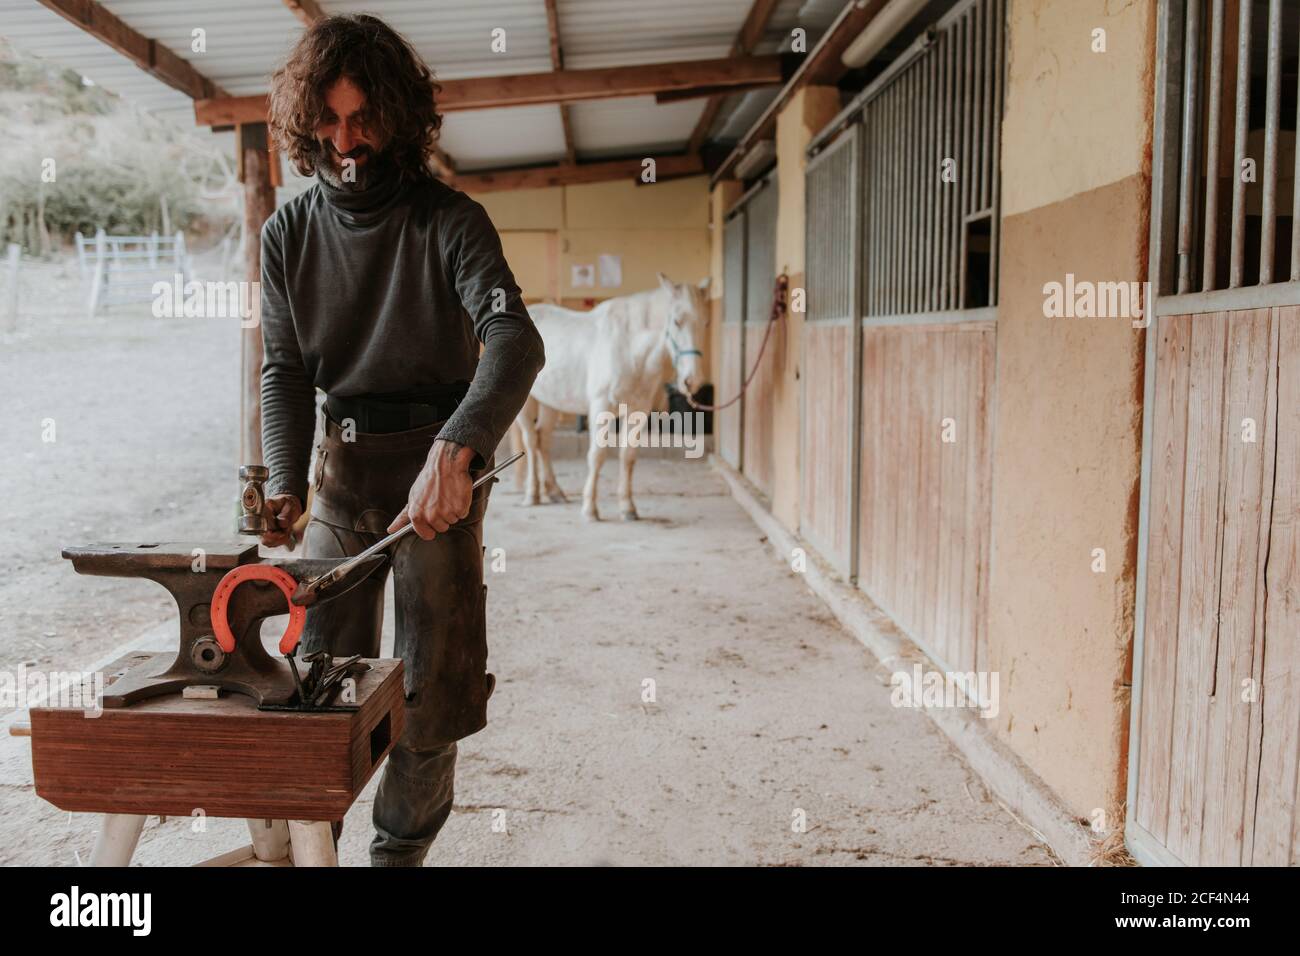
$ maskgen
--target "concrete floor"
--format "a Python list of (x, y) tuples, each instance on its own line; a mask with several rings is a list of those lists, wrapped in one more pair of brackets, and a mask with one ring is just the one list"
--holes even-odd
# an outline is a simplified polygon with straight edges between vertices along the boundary
[[(429, 857), (430, 865), (816, 865), (970, 865), (1050, 863), (1048, 852), (997, 805), (923, 713), (891, 707), (887, 674), (774, 556), (707, 465), (660, 460), (639, 465), (641, 522), (584, 524), (575, 504), (522, 508), (507, 483), (496, 488), (486, 546), (505, 549), (505, 572), (489, 574), (490, 668), (499, 678), (487, 729), (462, 743), (455, 812)], [(0, 760), (0, 863), (74, 864), (89, 853), (95, 818), (57, 812), (31, 793), (26, 740), (5, 739)], [(191, 864), (246, 841), (238, 821), (210, 821), (202, 834), (187, 820), (151, 821), (136, 857), (141, 864)], [(374, 780), (348, 816), (340, 853), (345, 864), (365, 864)], [(575, 489), (582, 475), (577, 462), (562, 462), (561, 483)], [(806, 813), (806, 833), (791, 828), (797, 810)], [(646, 680), (654, 680), (655, 703), (642, 702)], [(149, 643), (168, 646), (165, 627)]]
[[(506, 570), (488, 574), (490, 669), (499, 677), (486, 730), (462, 742), (455, 811), (430, 855), (429, 865), (1041, 865), (1053, 862), (1045, 847), (1001, 808), (921, 711), (891, 707), (888, 672), (836, 623), (790, 568), (776, 559), (716, 474), (704, 462), (658, 459), (637, 466), (639, 522), (583, 523), (577, 502), (525, 509), (507, 481), (495, 488), (485, 545), (505, 550)], [(10, 556), (0, 583), (1, 666), (86, 667), (128, 643), (162, 649), (172, 644), (171, 610), (162, 592), (136, 582), (76, 577), (57, 548), (93, 540), (199, 540), (227, 534), (233, 506), (234, 330), (219, 323), (124, 318), (86, 322), (74, 318), (23, 327), (6, 341), (5, 400), (36, 436), (42, 417), (60, 418), (60, 443), (22, 442), (22, 467), (0, 472), (0, 495), (9, 505), (0, 551)], [(0, 735), (0, 864), (75, 865), (88, 857), (97, 819), (58, 811), (33, 795), (28, 740)], [(242, 821), (151, 820), (135, 859), (142, 864), (189, 864), (248, 842)], [(364, 865), (375, 780), (349, 814), (340, 850), (345, 865)], [(559, 462), (561, 485), (577, 493), (583, 466)], [(607, 469), (601, 510), (615, 516), (614, 468)], [(798, 810), (806, 815), (806, 833), (791, 827)], [(647, 680), (654, 681), (655, 702), (642, 701)]]

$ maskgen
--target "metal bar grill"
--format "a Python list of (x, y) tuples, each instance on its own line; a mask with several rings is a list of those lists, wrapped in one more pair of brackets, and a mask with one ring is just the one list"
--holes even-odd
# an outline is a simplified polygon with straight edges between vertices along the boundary
[[(996, 305), (1000, 137), (1005, 61), (1005, 0), (968, 0), (949, 11), (853, 102), (861, 112), (864, 142), (860, 202), (863, 217), (862, 310), (866, 318), (952, 311)], [(812, 153), (828, 149), (828, 134), (822, 133), (811, 146)]]
[(886, 273), (882, 281), (883, 309), (887, 312), (896, 308), (895, 296), (898, 285), (898, 210), (901, 203), (901, 173), (898, 150), (898, 90), (892, 90), (882, 103), (881, 110), (884, 114), (882, 121), (885, 128), (882, 139), (888, 156), (889, 174), (889, 204), (885, 232), (884, 252), (887, 260)]
[(745, 322), (755, 325), (767, 324), (771, 313), (773, 289), (775, 277), (775, 253), (778, 200), (776, 179), (774, 175), (749, 200), (746, 206), (747, 231), (746, 238), (746, 293)]
[[(1250, 88), (1250, 70), (1252, 3), (1239, 1), (1239, 15), (1234, 134), (1234, 157), (1231, 232), (1231, 257), (1229, 287), (1235, 288), (1242, 284), (1244, 268), (1246, 201), (1246, 183), (1245, 172), (1249, 116)], [(1192, 51), (1184, 49), (1184, 59), (1193, 59)]]
[(953, 155), (953, 106), (957, 85), (952, 32), (939, 35), (939, 55), (944, 65), (943, 104), (940, 113), (943, 118), (943, 141), (940, 148), (939, 167), (934, 174), (939, 181), (939, 309), (953, 308), (952, 278), (953, 270), (953, 191), (949, 189), (945, 174)]
[(954, 199), (954, 219), (951, 225), (954, 246), (951, 264), (954, 308), (963, 301), (963, 272), (961, 265), (965, 252), (964, 224), (966, 212), (966, 197), (969, 161), (972, 72), (973, 60), (971, 56), (969, 18), (963, 17), (958, 21), (956, 34), (959, 88), (957, 103), (958, 114), (956, 131), (957, 141), (954, 151), (954, 180), (948, 184)]
[(985, 4), (976, 4), (972, 12), (975, 55), (974, 72), (976, 86), (973, 92), (974, 107), (972, 111), (972, 173), (973, 177), (968, 217), (982, 208), (982, 196), (984, 172), (982, 151), (985, 101), (985, 90), (987, 78), (985, 51)]
[(1265, 130), (1265, 145), (1263, 197), (1260, 250), (1260, 284), (1270, 284), (1273, 280), (1276, 228), (1276, 203), (1278, 180), (1278, 130), (1280, 118), (1280, 92), (1282, 9), (1282, 0), (1270, 0), (1268, 18)]
[[(1284, 163), (1285, 143), (1293, 143), (1300, 111), (1283, 110), (1284, 96), (1292, 94), (1300, 81), (1300, 10), (1294, 0), (1162, 0), (1168, 11), (1171, 48), (1167, 58), (1180, 64), (1177, 73), (1170, 71), (1166, 142), (1176, 144), (1177, 164), (1175, 211), (1155, 210), (1165, 244), (1176, 249), (1175, 275), (1171, 279), (1161, 272), (1157, 295), (1189, 295), (1300, 280), (1300, 195), (1294, 187), (1300, 175), (1300, 153), (1293, 162)], [(1224, 164), (1229, 125), (1232, 139), (1231, 167)], [(1172, 177), (1165, 190), (1175, 188)]]
[(1219, 149), (1221, 134), (1221, 106), (1223, 83), (1223, 58), (1225, 19), (1225, 0), (1214, 0), (1211, 18), (1209, 87), (1207, 92), (1209, 100), (1206, 139), (1206, 173), (1202, 288), (1213, 288), (1216, 281), (1216, 267), (1218, 251), (1218, 223)]
[[(1193, 54), (1184, 61), (1184, 82), (1183, 123), (1189, 134), (1183, 138), (1180, 159), (1178, 258), (1178, 290), (1181, 294), (1190, 290), (1194, 265), (1192, 260), (1194, 240), (1193, 193), (1192, 187), (1196, 172), (1197, 119), (1200, 107), (1199, 82), (1201, 71), (1201, 59)], [(1200, 13), (1201, 3), (1192, 2), (1185, 23), (1185, 47), (1190, 51), (1199, 50), (1201, 25)]]
[[(939, 92), (939, 65), (943, 58), (940, 49), (936, 47), (934, 55), (926, 58), (930, 61), (930, 73), (925, 77), (931, 92), (928, 98), (926, 122), (926, 201), (926, 235), (936, 235), (938, 225), (939, 200), (939, 115), (941, 104)], [(936, 273), (940, 252), (937, 242), (933, 254), (926, 256), (926, 272), (923, 279), (926, 292), (924, 299), (924, 309), (933, 312), (937, 306), (936, 298), (939, 293), (939, 277)]]
[[(882, 186), (884, 179), (880, 161), (881, 151), (878, 139), (880, 129), (878, 116), (868, 118), (869, 126), (864, 136), (864, 160), (862, 165), (866, 173), (869, 208), (876, 210), (880, 208), (883, 191)], [(879, 233), (879, 215), (863, 221), (867, 230), (865, 238), (867, 261), (864, 275), (876, 275), (879, 270), (880, 256)], [(878, 293), (878, 285), (870, 291), (871, 299), (866, 308), (874, 307)]]
[(916, 134), (917, 72), (909, 69), (903, 76), (903, 96), (907, 105), (907, 131), (903, 137), (905, 148), (903, 190), (903, 210), (905, 226), (903, 237), (903, 270), (900, 285), (902, 293), (899, 310), (909, 312), (914, 311), (914, 297), (915, 283), (913, 273), (914, 263), (916, 192), (918, 177), (916, 149), (917, 145)]
[[(1290, 279), (1293, 282), (1300, 281), (1300, 188), (1296, 188), (1300, 181), (1300, 143), (1295, 150), (1295, 161), (1292, 173), (1292, 190), (1293, 194)], [(1300, 70), (1298, 70), (1296, 99), (1297, 103), (1297, 111), (1295, 119), (1295, 129), (1300, 137)]]
[(972, 14), (962, 18), (962, 35), (965, 58), (964, 66), (965, 82), (963, 93), (963, 111), (962, 160), (957, 172), (960, 199), (958, 220), (956, 226), (958, 233), (958, 260), (956, 264), (958, 280), (958, 305), (966, 300), (966, 270), (961, 266), (967, 255), (967, 231), (965, 227), (966, 218), (969, 211), (969, 197), (972, 165), (971, 160), (972, 117), (975, 108), (974, 91), (976, 76), (974, 69), (974, 19)]
[(991, 183), (991, 196), (990, 255), (988, 284), (990, 304), (998, 302), (998, 284), (997, 251), (999, 247), (1001, 215), (1000, 210), (1001, 188), (1000, 166), (1001, 144), (1000, 132), (1002, 123), (1005, 74), (1005, 27), (1006, 11), (1005, 0), (995, 0), (994, 7), (995, 11), (994, 22), (996, 29), (994, 44), (994, 91), (992, 129), (992, 160), (989, 176)]
[(813, 321), (853, 318), (852, 272), (854, 255), (853, 210), (847, 201), (853, 192), (854, 156), (857, 141), (856, 128), (850, 128), (829, 148), (810, 161), (806, 170), (807, 234), (806, 278), (807, 286), (807, 320)]
[(724, 323), (738, 323), (743, 321), (745, 306), (744, 296), (745, 276), (745, 237), (746, 231), (745, 214), (741, 212), (727, 221), (724, 227), (724, 273), (723, 280), (725, 293), (724, 300)]

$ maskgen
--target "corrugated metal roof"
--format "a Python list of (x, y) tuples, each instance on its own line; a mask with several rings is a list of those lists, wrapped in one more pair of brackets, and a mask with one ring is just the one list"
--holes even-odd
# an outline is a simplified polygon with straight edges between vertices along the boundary
[[(375, 0), (359, 5), (348, 0), (321, 0), (326, 13), (367, 12), (377, 15), (407, 37), (440, 77), (448, 79), (549, 71), (551, 65), (544, 0)], [(303, 26), (279, 0), (100, 0), (104, 7), (145, 36), (161, 42), (233, 96), (264, 92), (270, 75), (302, 32)], [(566, 67), (577, 69), (726, 57), (753, 0), (559, 0), (557, 8)], [(74, 69), (117, 94), (185, 126), (194, 125), (190, 99), (141, 70), (123, 56), (32, 0), (0, 0), (0, 33), (30, 52)], [(453, 113), (446, 117), (442, 144), (463, 171), (559, 160), (565, 154), (559, 107), (541, 106)], [(573, 104), (570, 115), (579, 159), (682, 149), (703, 110), (704, 99), (657, 104), (652, 97), (634, 97)], [(809, 31), (809, 48), (843, 5), (844, 0), (781, 0), (760, 49), (765, 52), (788, 47), (789, 31), (797, 24)], [(504, 29), (505, 51), (492, 50), (493, 30)], [(204, 50), (192, 46), (195, 30), (203, 30)], [(724, 116), (714, 129), (726, 129)]]
[(691, 134), (704, 107), (705, 100), (697, 99), (657, 105), (652, 95), (577, 103), (570, 108), (575, 143), (581, 152), (594, 157), (647, 153), (663, 148), (665, 144), (682, 145)]
[(637, 63), (669, 62), (727, 56), (753, 0), (657, 0), (653, 4), (639, 0), (558, 0), (559, 25), (566, 66), (572, 68), (591, 68)]
[(103, 87), (149, 111), (193, 124), (193, 110), (188, 97), (164, 84), (137, 67), (133, 62), (32, 0), (0, 0), (0, 33), (28, 52), (76, 70)]
[(563, 157), (565, 152), (563, 129), (559, 111), (555, 106), (544, 105), (473, 111), (459, 111), (446, 114), (441, 134), (441, 145), (456, 161), (458, 170), (467, 170), (549, 162)]

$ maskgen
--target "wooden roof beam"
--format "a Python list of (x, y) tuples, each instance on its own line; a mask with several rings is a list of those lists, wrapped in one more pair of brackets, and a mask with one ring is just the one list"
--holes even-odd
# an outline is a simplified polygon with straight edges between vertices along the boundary
[(141, 34), (95, 0), (38, 0), (42, 5), (131, 60), (143, 70), (167, 85), (196, 100), (227, 97), (226, 92), (166, 46)]
[(840, 58), (843, 52), (885, 5), (888, 0), (850, 0), (792, 77), (787, 81), (771, 104), (767, 107), (712, 176), (711, 182), (715, 183), (729, 174), (735, 165), (756, 142), (774, 136), (777, 115), (798, 89), (810, 85), (835, 85), (847, 70)]
[[(646, 157), (629, 158), (577, 164), (564, 163), (542, 166), (492, 170), (459, 174), (454, 182), (457, 188), (467, 192), (484, 192), (551, 187), (620, 180), (640, 181)], [(704, 173), (704, 166), (698, 154), (655, 157), (656, 182)]]
[[(443, 112), (571, 102), (643, 95), (701, 87), (749, 87), (757, 84), (778, 85), (782, 82), (782, 56), (753, 56), (594, 69), (553, 71), (548, 73), (482, 77), (440, 81), (442, 88), (438, 105)], [(251, 96), (210, 98), (195, 103), (196, 122), (200, 125), (228, 125), (266, 120), (266, 94)]]
[[(754, 0), (731, 48), (731, 56), (738, 56), (749, 54), (759, 42), (780, 0)], [(712, 94), (688, 141), (688, 151), (698, 153), (703, 145), (722, 105), (727, 94)]]

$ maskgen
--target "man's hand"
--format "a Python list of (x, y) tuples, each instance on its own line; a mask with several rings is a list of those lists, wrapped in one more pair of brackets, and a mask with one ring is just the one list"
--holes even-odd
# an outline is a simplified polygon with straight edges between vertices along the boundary
[(473, 449), (450, 441), (436, 440), (430, 451), (423, 468), (410, 489), (407, 505), (387, 529), (391, 533), (409, 523), (414, 525), (415, 531), (422, 539), (431, 540), (439, 533), (444, 532), (470, 512), (473, 491), (469, 468), (475, 454)]
[(262, 544), (269, 547), (277, 547), (287, 545), (292, 549), (294, 541), (293, 536), (293, 527), (303, 513), (303, 506), (295, 495), (280, 495), (268, 499), (264, 502), (263, 513), (272, 529), (261, 537)]

